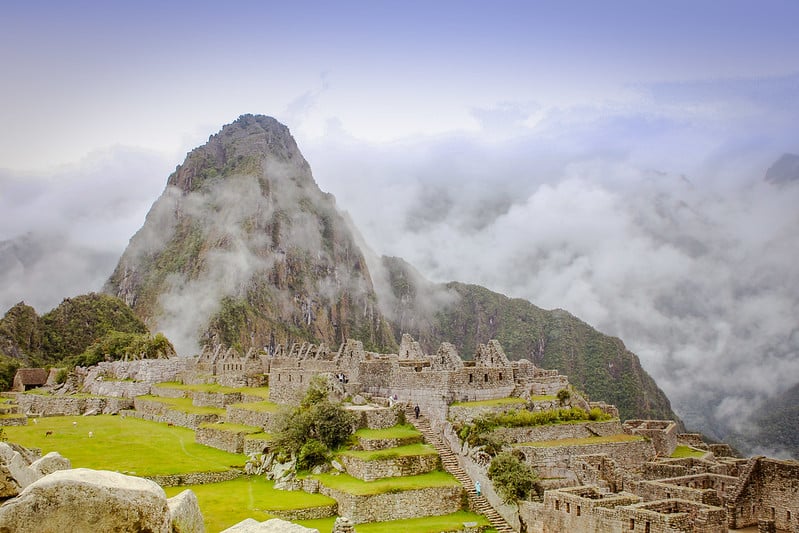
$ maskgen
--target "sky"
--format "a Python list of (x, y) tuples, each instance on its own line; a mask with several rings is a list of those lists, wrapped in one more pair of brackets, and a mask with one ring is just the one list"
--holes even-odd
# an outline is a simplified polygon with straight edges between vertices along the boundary
[(475, 282), (548, 308), (564, 308), (606, 333), (620, 336), (667, 393), (681, 416), (717, 437), (760, 402), (799, 381), (799, 273), (796, 269), (798, 184), (773, 185), (762, 178), (783, 153), (799, 153), (799, 4), (790, 1), (560, 2), (511, 1), (173, 2), (61, 2), (4, 0), (0, 28), (0, 308), (24, 300), (43, 313), (68, 296), (99, 289), (172, 172), (188, 152), (242, 113), (273, 115), (289, 126), (322, 189), (333, 194), (376, 253), (404, 257), (430, 279)]

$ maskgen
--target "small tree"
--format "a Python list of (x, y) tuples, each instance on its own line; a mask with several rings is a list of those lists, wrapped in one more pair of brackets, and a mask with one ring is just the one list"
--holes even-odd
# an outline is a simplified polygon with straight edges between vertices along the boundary
[(298, 460), (297, 468), (303, 470), (325, 461), (328, 453), (346, 443), (353, 431), (354, 423), (354, 416), (337, 404), (330, 403), (327, 398), (327, 381), (322, 377), (315, 377), (299, 407), (283, 413), (278, 420), (274, 441), (276, 449), (285, 457), (296, 456)]
[(502, 452), (492, 460), (488, 470), (488, 476), (497, 492), (505, 503), (513, 503), (519, 500), (527, 499), (536, 487), (538, 477), (535, 471), (529, 466), (510, 453)]
[(557, 393), (557, 398), (560, 404), (561, 405), (565, 405), (571, 397), (571, 392), (567, 389), (566, 388), (559, 390)]

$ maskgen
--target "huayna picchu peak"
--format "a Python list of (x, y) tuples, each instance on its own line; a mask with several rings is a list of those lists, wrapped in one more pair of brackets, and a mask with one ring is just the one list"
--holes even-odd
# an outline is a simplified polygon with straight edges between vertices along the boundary
[(201, 344), (217, 343), (243, 350), (296, 340), (311, 340), (336, 345), (353, 336), (372, 349), (390, 349), (397, 346), (388, 325), (377, 308), (377, 300), (364, 259), (343, 217), (337, 212), (333, 196), (320, 191), (288, 128), (269, 116), (243, 115), (193, 151), (168, 179), (167, 186), (147, 216), (144, 226), (134, 235), (104, 290), (126, 301), (149, 327), (166, 332), (181, 353), (196, 352)]

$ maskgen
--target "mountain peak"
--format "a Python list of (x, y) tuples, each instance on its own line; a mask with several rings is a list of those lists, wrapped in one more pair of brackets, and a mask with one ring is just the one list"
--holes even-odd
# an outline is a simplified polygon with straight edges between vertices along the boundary
[(168, 180), (166, 190), (149, 211), (144, 225), (132, 239), (104, 290), (122, 298), (152, 328), (167, 333), (180, 353), (195, 353), (202, 344), (219, 344), (245, 352), (250, 349), (304, 340), (336, 346), (353, 335), (371, 349), (390, 349), (397, 343), (377, 307), (377, 299), (363, 255), (346, 221), (336, 209), (333, 196), (320, 191), (288, 128), (270, 116), (243, 115), (210, 137), (207, 143), (191, 151)]
[(178, 166), (176, 170), (169, 179), (168, 184), (180, 188), (184, 193), (199, 190), (221, 177), (240, 174), (257, 175), (263, 174), (267, 165), (277, 166), (286, 165), (296, 166), (296, 170), (300, 171), (293, 179), (304, 178), (310, 175), (310, 170), (287, 126), (272, 117), (262, 115), (244, 114), (231, 123), (226, 125), (217, 133), (210, 136), (207, 143), (191, 151), (182, 165)]

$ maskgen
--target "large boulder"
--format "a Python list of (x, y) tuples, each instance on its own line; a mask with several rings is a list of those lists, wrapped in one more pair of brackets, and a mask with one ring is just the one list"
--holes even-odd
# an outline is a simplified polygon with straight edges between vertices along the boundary
[(251, 518), (243, 521), (223, 531), (222, 533), (319, 533), (318, 529), (307, 528), (303, 526), (279, 519), (271, 519), (263, 522), (259, 522)]
[(170, 514), (165, 493), (162, 488), (152, 481), (108, 471), (98, 471), (82, 468), (78, 469), (57, 471), (31, 484), (17, 496), (0, 507), (0, 533), (48, 533), (66, 531), (77, 533), (116, 532), (128, 532), (171, 533)]
[(71, 469), (71, 464), (70, 460), (65, 458), (55, 451), (48, 453), (43, 457), (31, 463), (30, 468), (34, 473), (40, 477), (42, 477), (57, 471)]
[(204, 533), (205, 530), (203, 518), (197, 498), (193, 491), (187, 489), (172, 498), (168, 500), (169, 515), (172, 529), (172, 533)]

